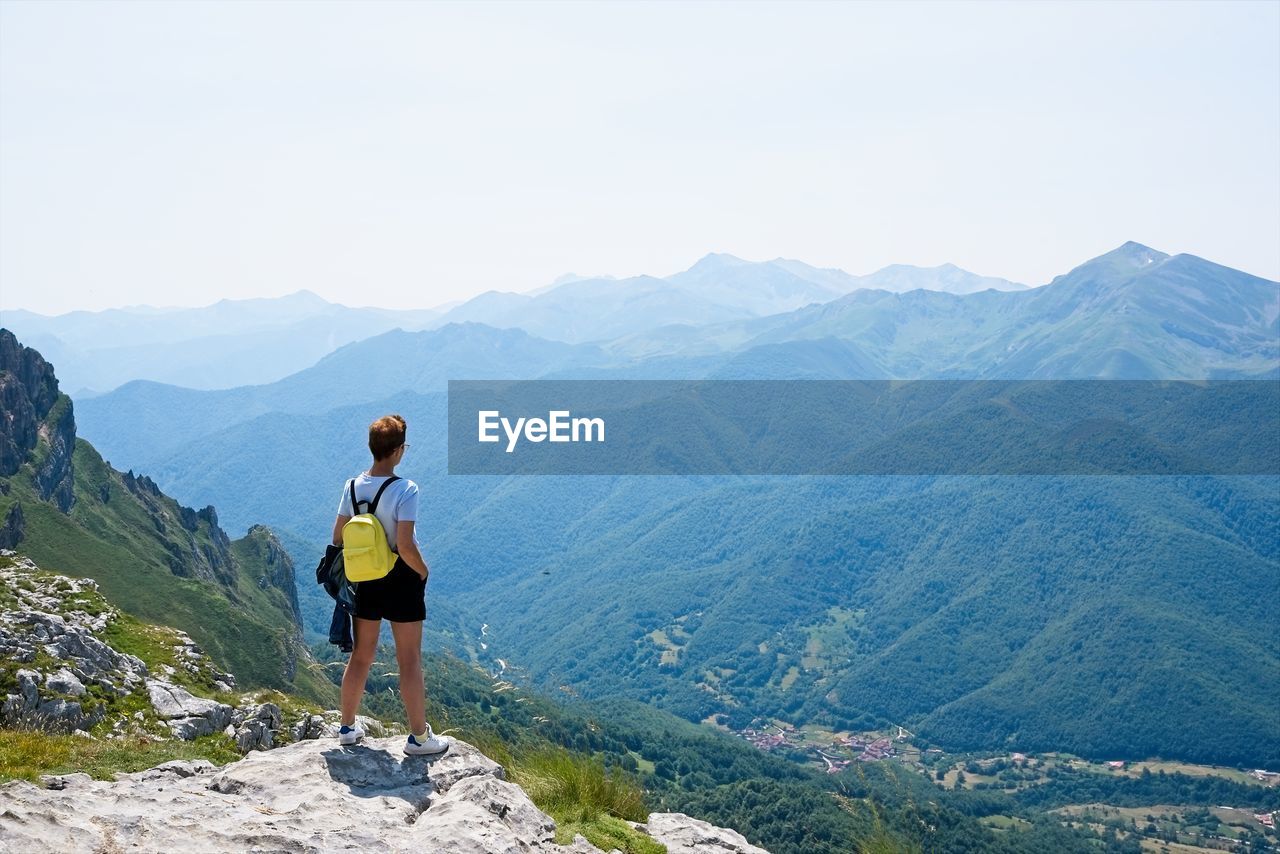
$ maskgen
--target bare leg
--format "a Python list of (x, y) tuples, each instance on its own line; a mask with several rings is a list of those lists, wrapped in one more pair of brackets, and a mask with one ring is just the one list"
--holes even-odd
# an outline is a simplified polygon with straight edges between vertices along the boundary
[(413, 733), (420, 734), (426, 731), (425, 702), (425, 689), (421, 663), (422, 621), (404, 623), (394, 622), (390, 623), (395, 642), (401, 695), (409, 725)]
[(353, 622), (354, 640), (353, 649), (344, 673), (341, 690), (341, 723), (348, 726), (354, 723), (360, 700), (364, 692), (367, 678), (374, 660), (381, 621), (355, 618)]

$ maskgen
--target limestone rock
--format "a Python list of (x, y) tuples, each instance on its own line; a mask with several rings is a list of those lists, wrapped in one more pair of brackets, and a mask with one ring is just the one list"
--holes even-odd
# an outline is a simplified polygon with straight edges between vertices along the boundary
[(768, 854), (766, 850), (749, 843), (741, 834), (729, 829), (717, 827), (706, 822), (680, 813), (652, 813), (644, 824), (637, 827), (668, 847), (668, 854)]
[[(169, 762), (143, 772), (117, 775), (115, 782), (93, 781), (85, 773), (45, 777), (42, 787), (21, 781), (0, 785), (0, 851), (51, 850), (70, 852), (124, 851), (155, 852), (291, 851), (324, 853), (341, 851), (428, 852), (435, 854), (602, 854), (580, 836), (568, 847), (554, 843), (554, 821), (536, 807), (521, 788), (505, 780), (503, 768), (466, 743), (451, 739), (449, 752), (437, 757), (404, 757), (400, 737), (342, 747), (332, 738), (302, 741), (269, 751), (255, 752), (222, 768), (203, 760)], [(667, 845), (671, 854), (767, 854), (735, 833), (677, 813), (660, 813), (639, 826)], [(271, 710), (259, 710), (246, 721), (270, 722)]]
[(222, 730), (231, 722), (233, 711), (229, 705), (204, 698), (196, 697), (182, 687), (160, 680), (148, 680), (146, 684), (150, 701), (157, 715), (164, 719), (176, 737), (188, 740)]
[(82, 696), (86, 693), (86, 689), (82, 682), (65, 667), (46, 677), (45, 684), (49, 690), (77, 697)]
[(61, 790), (69, 787), (87, 784), (92, 782), (91, 775), (84, 773), (73, 773), (64, 775), (41, 775), (40, 779), (46, 788), (54, 790)]
[(275, 746), (275, 733), (282, 728), (282, 712), (275, 703), (264, 703), (245, 711), (237, 709), (234, 715), (242, 720), (232, 734), (240, 752), (246, 753), (252, 750), (269, 750)]
[(387, 852), (597, 852), (594, 847), (555, 845), (553, 821), (537, 809), (520, 788), (503, 780), (502, 768), (465, 743), (453, 741), (449, 752), (436, 759), (403, 756), (398, 737), (344, 748), (330, 740), (306, 741), (250, 755), (217, 771), (190, 763), (173, 763), (111, 782), (66, 779), (63, 789), (47, 789), (21, 781), (0, 786), (0, 849), (81, 852), (112, 850), (211, 852), (250, 850), (326, 852), (360, 850)]
[(88, 685), (101, 685), (121, 697), (143, 682), (148, 672), (144, 664), (134, 656), (121, 654), (96, 636), (114, 615), (112, 610), (95, 608), (99, 613), (86, 613), (78, 596), (98, 591), (96, 581), (40, 574), (30, 559), (0, 551), (11, 563), (0, 568), (0, 583), (17, 602), (0, 610), (0, 660), (32, 666), (39, 655), (53, 658), (56, 663), (45, 674), (29, 666), (14, 672), (16, 692), (6, 694), (0, 704), (0, 721), (12, 726), (32, 726), (59, 731), (73, 731), (93, 726), (104, 718), (103, 704), (90, 696)]

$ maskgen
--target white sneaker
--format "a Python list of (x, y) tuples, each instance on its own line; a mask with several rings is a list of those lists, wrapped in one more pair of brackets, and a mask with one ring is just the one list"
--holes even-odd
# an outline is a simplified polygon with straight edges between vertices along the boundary
[(341, 725), (338, 735), (340, 745), (346, 746), (353, 745), (362, 739), (365, 733), (358, 723), (351, 726)]
[(412, 734), (408, 735), (404, 748), (404, 753), (408, 755), (426, 755), (443, 753), (448, 750), (450, 744), (442, 738), (433, 734), (429, 724), (425, 734), (421, 739)]

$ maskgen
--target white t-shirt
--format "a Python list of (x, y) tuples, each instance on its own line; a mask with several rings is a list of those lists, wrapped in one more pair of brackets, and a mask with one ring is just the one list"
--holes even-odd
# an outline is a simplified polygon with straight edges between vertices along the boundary
[[(418, 504), (418, 487), (412, 480), (400, 478), (387, 487), (379, 500), (375, 515), (383, 527), (392, 551), (397, 549), (397, 521), (416, 521)], [(366, 471), (354, 478), (356, 500), (360, 502), (371, 502), (388, 477), (384, 476), (372, 477)], [(351, 482), (350, 478), (344, 485), (337, 515), (350, 517), (355, 515), (351, 498)], [(360, 512), (368, 512), (368, 504), (361, 504)], [(415, 524), (415, 545), (417, 540)]]

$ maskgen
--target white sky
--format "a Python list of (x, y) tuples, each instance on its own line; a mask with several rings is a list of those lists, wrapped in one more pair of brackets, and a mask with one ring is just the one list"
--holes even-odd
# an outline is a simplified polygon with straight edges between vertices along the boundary
[(1131, 238), (1168, 252), (1189, 252), (1273, 279), (1280, 278), (1280, 3), (849, 3), (567, 4), (0, 2), (0, 6), (0, 306), (50, 313), (133, 304), (188, 305), (307, 289), (348, 304), (427, 307), (490, 289), (527, 290), (566, 272), (668, 275), (713, 250), (758, 260), (781, 256), (864, 274), (891, 262), (956, 265), (1036, 285)]

